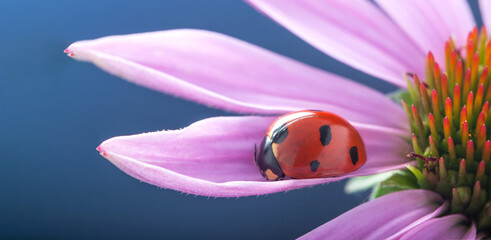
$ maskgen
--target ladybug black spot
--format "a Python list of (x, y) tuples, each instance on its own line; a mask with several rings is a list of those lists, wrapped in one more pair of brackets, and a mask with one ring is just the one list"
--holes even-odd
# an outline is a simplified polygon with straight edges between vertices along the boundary
[(358, 150), (356, 146), (354, 146), (350, 148), (349, 152), (351, 160), (353, 164), (353, 166), (354, 164), (355, 166), (358, 161)]
[(275, 130), (273, 137), (272, 135), (272, 140), (273, 142), (278, 144), (284, 141), (288, 135), (289, 133), (288, 129), (287, 127), (283, 127), (276, 131)]
[(313, 171), (313, 172), (317, 170), (320, 164), (319, 161), (315, 160), (310, 163), (311, 171)]
[(325, 146), (329, 144), (332, 138), (331, 129), (332, 128), (328, 125), (324, 125), (319, 128), (320, 136), (320, 140), (322, 145)]

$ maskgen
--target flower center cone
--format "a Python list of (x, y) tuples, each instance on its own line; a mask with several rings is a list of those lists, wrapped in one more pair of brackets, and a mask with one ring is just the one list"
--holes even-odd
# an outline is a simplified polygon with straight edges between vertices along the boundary
[(445, 43), (445, 66), (441, 66), (436, 62), (431, 52), (427, 55), (426, 64), (426, 77), (425, 81), (419, 79), (417, 75), (409, 73), (405, 75), (408, 85), (409, 97), (400, 101), (410, 120), (412, 134), (411, 139), (414, 151), (407, 156), (418, 160), (417, 167), (409, 167), (415, 176), (420, 187), (438, 192), (452, 204), (447, 214), (461, 213), (467, 216), (477, 224), (478, 229), (487, 231), (491, 228), (491, 143), (490, 139), (491, 133), (491, 73), (487, 73), (491, 63), (491, 41), (484, 26), (479, 33), (476, 27), (469, 33), (465, 47), (457, 49), (452, 38)]

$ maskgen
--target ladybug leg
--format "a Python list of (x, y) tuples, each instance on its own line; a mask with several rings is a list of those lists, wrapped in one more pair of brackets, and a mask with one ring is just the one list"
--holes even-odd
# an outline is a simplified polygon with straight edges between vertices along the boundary
[(279, 176), (274, 180), (277, 181), (284, 180), (285, 179), (285, 175), (281, 175), (283, 176)]

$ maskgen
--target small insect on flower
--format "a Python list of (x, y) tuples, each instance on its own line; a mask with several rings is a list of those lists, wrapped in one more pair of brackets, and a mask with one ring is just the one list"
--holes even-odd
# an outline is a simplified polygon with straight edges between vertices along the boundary
[(358, 131), (347, 121), (333, 113), (314, 110), (305, 110), (291, 113), (281, 116), (271, 124), (259, 147), (255, 149), (254, 160), (262, 175), (269, 180), (282, 180), (286, 177), (303, 179), (339, 176), (359, 169), (366, 161), (366, 152), (364, 143)]

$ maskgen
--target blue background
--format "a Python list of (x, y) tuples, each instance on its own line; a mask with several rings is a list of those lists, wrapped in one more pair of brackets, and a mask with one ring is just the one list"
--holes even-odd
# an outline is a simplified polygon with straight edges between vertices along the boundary
[[(62, 51), (74, 41), (112, 35), (180, 28), (196, 28), (212, 30), (233, 36), (312, 65), (350, 78), (385, 92), (396, 89), (391, 86), (335, 61), (307, 44), (241, 1), (216, 0), (210, 1), (132, 1), (128, 0), (94, 1), (5, 1), (0, 2), (0, 238), (100, 239), (191, 238), (244, 239), (295, 238), (307, 232), (365, 201), (368, 194), (348, 195), (343, 194), (344, 182), (258, 197), (219, 199), (183, 194), (172, 190), (160, 189), (129, 177), (99, 155), (95, 148), (104, 140), (114, 136), (133, 134), (164, 129), (180, 128), (207, 117), (234, 114), (213, 109), (136, 86), (103, 72), (91, 64), (77, 62), (67, 57)], [(473, 2), (474, 13), (478, 9)]]

